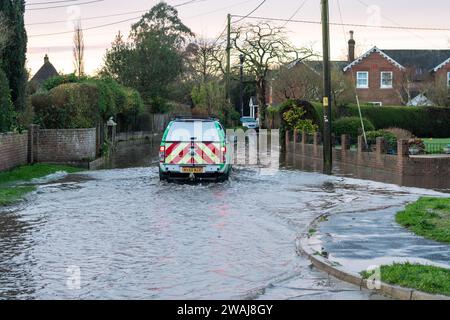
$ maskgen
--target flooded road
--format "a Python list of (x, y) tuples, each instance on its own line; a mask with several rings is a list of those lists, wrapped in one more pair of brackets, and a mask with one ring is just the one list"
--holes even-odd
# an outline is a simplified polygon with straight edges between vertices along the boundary
[(297, 254), (296, 240), (314, 218), (325, 212), (356, 210), (366, 211), (381, 207), (389, 210), (419, 197), (425, 190), (405, 188), (373, 182), (326, 176), (293, 170), (280, 170), (273, 175), (261, 176), (257, 168), (238, 166), (228, 183), (187, 185), (160, 183), (156, 166), (151, 164), (154, 158), (151, 154), (146, 155), (147, 146), (134, 146), (119, 154), (115, 166), (120, 167), (123, 159), (132, 159), (135, 152), (142, 155), (136, 168), (112, 169), (75, 174), (58, 181), (44, 184), (24, 203), (0, 213), (0, 299), (284, 299), (375, 299), (380, 298), (351, 285), (337, 281), (310, 267), (309, 261)]

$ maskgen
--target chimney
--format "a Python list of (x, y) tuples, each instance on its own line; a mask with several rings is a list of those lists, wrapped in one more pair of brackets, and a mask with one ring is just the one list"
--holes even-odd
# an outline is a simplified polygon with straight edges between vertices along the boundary
[(349, 62), (353, 62), (355, 59), (355, 45), (356, 43), (353, 36), (354, 35), (354, 31), (350, 31), (350, 39), (348, 42), (348, 60)]
[(47, 54), (46, 54), (44, 58), (44, 64), (45, 64), (49, 63), (49, 58)]

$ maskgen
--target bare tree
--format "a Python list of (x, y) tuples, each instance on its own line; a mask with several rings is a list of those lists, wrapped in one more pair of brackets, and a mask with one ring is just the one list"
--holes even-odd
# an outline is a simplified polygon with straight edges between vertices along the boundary
[(285, 29), (281, 27), (275, 27), (265, 22), (260, 22), (256, 24), (249, 24), (233, 28), (232, 33), (232, 42), (237, 51), (245, 57), (245, 67), (248, 73), (253, 74), (258, 94), (258, 103), (260, 107), (260, 122), (264, 123), (265, 112), (267, 104), (266, 99), (267, 78), (270, 70), (275, 69), (285, 64), (295, 61), (300, 61), (310, 57), (314, 54), (308, 49), (297, 49), (287, 40)]
[(204, 83), (210, 80), (217, 78), (219, 75), (224, 73), (223, 65), (224, 53), (220, 45), (204, 39), (196, 39), (186, 47), (185, 54), (191, 76), (196, 80)]
[(74, 33), (74, 41), (73, 56), (74, 60), (75, 74), (79, 77), (83, 76), (84, 74), (84, 42), (83, 31), (79, 22), (78, 24), (75, 28)]

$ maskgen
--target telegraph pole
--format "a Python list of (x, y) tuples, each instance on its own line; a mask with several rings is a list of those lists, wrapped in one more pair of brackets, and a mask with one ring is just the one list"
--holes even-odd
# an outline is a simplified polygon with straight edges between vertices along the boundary
[(241, 117), (244, 117), (244, 99), (243, 76), (243, 72), (245, 57), (243, 54), (240, 54), (239, 59), (240, 57), (240, 107)]
[(226, 97), (228, 101), (230, 98), (230, 83), (231, 63), (231, 14), (228, 14), (227, 17), (227, 49), (226, 47), (227, 55), (226, 76)]
[(329, 9), (328, 0), (321, 0), (322, 12), (322, 27), (323, 49), (323, 84), (324, 89), (323, 96), (324, 118), (323, 157), (323, 170), (324, 174), (332, 175), (332, 151), (331, 130), (332, 112), (331, 108), (332, 104), (331, 85), (330, 51), (329, 20)]

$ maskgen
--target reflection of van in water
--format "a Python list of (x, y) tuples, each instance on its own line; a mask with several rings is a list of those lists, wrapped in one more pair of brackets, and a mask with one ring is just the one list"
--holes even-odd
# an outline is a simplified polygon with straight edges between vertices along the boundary
[(198, 180), (209, 180), (224, 181), (228, 179), (231, 171), (231, 167), (230, 158), (227, 153), (226, 133), (220, 122), (214, 119), (177, 119), (170, 122), (164, 133), (160, 146), (159, 155), (159, 175), (161, 180), (183, 179)]

